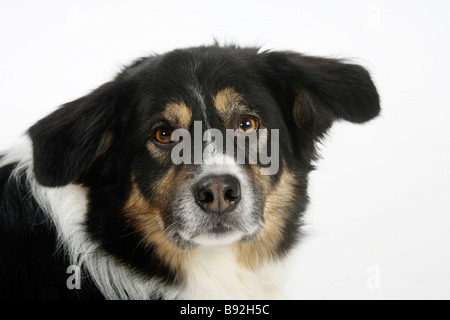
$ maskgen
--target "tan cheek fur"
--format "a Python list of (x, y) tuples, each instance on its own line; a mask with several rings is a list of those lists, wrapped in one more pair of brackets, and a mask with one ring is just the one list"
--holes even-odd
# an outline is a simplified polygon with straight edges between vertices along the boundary
[[(163, 231), (165, 227), (160, 212), (160, 208), (166, 204), (161, 201), (154, 206), (149, 203), (142, 194), (133, 178), (132, 181), (132, 188), (129, 199), (123, 209), (123, 213), (128, 220), (130, 224), (135, 230), (141, 234), (142, 240), (141, 245), (144, 247), (151, 247), (155, 249), (158, 256), (166, 265), (176, 272), (178, 280), (183, 280), (184, 276), (183, 266), (188, 258), (190, 252), (179, 248), (172, 244), (166, 237)], [(174, 175), (173, 166), (164, 177), (157, 182), (156, 189), (160, 191), (159, 199), (167, 199), (173, 187), (172, 183)], [(163, 196), (166, 191), (168, 193)]]
[(234, 245), (235, 254), (239, 263), (249, 269), (256, 269), (265, 261), (273, 257), (277, 254), (278, 246), (284, 235), (282, 233), (287, 222), (288, 212), (292, 209), (291, 206), (292, 201), (295, 197), (294, 185), (295, 181), (295, 175), (285, 168), (281, 177), (275, 188), (270, 185), (270, 178), (261, 176), (259, 183), (265, 195), (264, 200), (264, 214), (265, 222), (264, 226), (255, 240), (247, 243), (238, 243)]

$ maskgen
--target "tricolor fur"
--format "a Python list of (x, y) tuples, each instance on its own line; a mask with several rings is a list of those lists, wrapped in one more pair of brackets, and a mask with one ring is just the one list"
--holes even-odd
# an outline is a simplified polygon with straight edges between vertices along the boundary
[[(184, 49), (140, 59), (122, 71), (116, 78), (83, 97), (64, 105), (31, 127), (23, 142), (0, 157), (0, 298), (202, 299), (207, 298), (277, 298), (277, 289), (282, 283), (283, 266), (299, 240), (302, 217), (308, 204), (307, 189), (308, 174), (317, 155), (315, 146), (336, 119), (362, 123), (375, 117), (380, 111), (378, 94), (368, 73), (364, 68), (344, 61), (306, 56), (292, 52), (264, 52), (251, 48), (210, 46)], [(202, 164), (174, 164), (171, 160), (171, 151), (177, 143), (160, 144), (155, 138), (155, 131), (162, 126), (193, 132), (194, 121), (201, 121), (204, 130), (215, 128), (221, 132), (238, 127), (237, 123), (243, 116), (256, 120), (260, 129), (279, 129), (280, 168), (275, 175), (260, 175), (261, 164), (214, 164), (214, 156), (207, 157)], [(228, 210), (200, 197), (198, 191), (205, 179), (207, 183), (222, 183), (217, 191), (206, 190), (209, 197), (225, 197), (224, 183), (234, 185), (224, 201)], [(70, 290), (67, 286), (67, 268), (72, 264), (82, 269), (81, 290)]]

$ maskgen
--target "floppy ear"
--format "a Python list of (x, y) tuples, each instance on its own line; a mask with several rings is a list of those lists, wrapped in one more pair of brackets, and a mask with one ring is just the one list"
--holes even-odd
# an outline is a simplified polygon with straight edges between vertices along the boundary
[(358, 65), (346, 63), (340, 60), (306, 56), (292, 52), (267, 52), (259, 54), (263, 62), (262, 68), (263, 78), (266, 84), (273, 92), (278, 103), (282, 108), (285, 119), (296, 127), (295, 132), (302, 136), (297, 138), (309, 152), (310, 159), (315, 157), (315, 151), (314, 142), (320, 139), (331, 126), (334, 121), (341, 119), (356, 123), (363, 123), (377, 116), (380, 111), (379, 97), (376, 89), (367, 70)]
[(86, 174), (94, 161), (102, 154), (106, 152), (120, 123), (126, 118), (126, 114), (131, 107), (131, 99), (127, 99), (131, 94), (131, 86), (124, 81), (118, 80), (105, 84), (86, 96), (64, 105), (51, 114), (39, 121), (28, 130), (33, 144), (34, 172), (39, 183), (46, 186), (62, 186), (77, 180)]

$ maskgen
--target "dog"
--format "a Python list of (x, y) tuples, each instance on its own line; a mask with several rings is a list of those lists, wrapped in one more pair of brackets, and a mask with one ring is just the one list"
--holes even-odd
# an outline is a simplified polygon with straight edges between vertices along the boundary
[[(309, 56), (289, 51), (262, 51), (258, 48), (213, 45), (174, 50), (167, 53), (141, 58), (122, 70), (114, 79), (81, 98), (63, 105), (30, 127), (20, 144), (0, 156), (0, 298), (7, 299), (270, 299), (279, 297), (288, 258), (301, 239), (302, 218), (308, 205), (307, 187), (309, 174), (318, 158), (317, 145), (335, 121), (342, 120), (360, 124), (375, 118), (380, 112), (379, 95), (368, 71), (361, 66), (342, 60)], [(217, 148), (222, 142), (210, 134), (228, 134), (228, 129), (245, 138), (257, 137), (256, 149), (270, 149), (273, 162), (278, 161), (272, 173), (262, 171), (269, 166), (258, 159), (252, 163), (237, 163), (235, 154), (205, 151), (214, 140)], [(237, 139), (235, 135), (226, 142), (237, 150)], [(250, 146), (243, 146), (245, 160), (249, 160)], [(180, 157), (186, 161), (174, 164), (174, 154)], [(227, 162), (215, 162), (222, 156)], [(199, 154), (204, 158), (191, 160)]]

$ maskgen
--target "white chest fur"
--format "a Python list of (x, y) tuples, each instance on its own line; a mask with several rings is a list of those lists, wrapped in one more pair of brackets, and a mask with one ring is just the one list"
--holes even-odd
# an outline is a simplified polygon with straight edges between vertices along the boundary
[(197, 248), (195, 254), (186, 266), (187, 276), (185, 287), (178, 298), (184, 299), (277, 299), (282, 298), (280, 289), (284, 272), (282, 262), (267, 264), (255, 271), (249, 270), (239, 265), (231, 247), (232, 246), (219, 246), (201, 247)]

